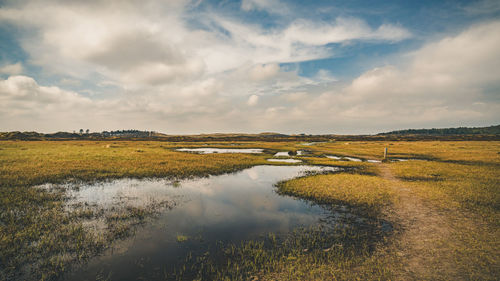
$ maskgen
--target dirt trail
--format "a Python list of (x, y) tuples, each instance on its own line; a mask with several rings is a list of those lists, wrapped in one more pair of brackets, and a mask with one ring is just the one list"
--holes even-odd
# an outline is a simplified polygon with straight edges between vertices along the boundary
[(395, 190), (399, 198), (391, 210), (388, 210), (387, 215), (391, 220), (396, 222), (402, 227), (398, 234), (400, 236), (394, 246), (397, 255), (401, 258), (402, 268), (399, 272), (396, 272), (396, 280), (426, 280), (447, 279), (455, 275), (452, 263), (447, 261), (442, 254), (443, 241), (451, 232), (448, 217), (435, 208), (421, 199), (405, 186), (404, 182), (396, 178), (392, 172), (389, 164), (380, 164), (379, 167), (382, 177), (391, 181), (395, 184), (390, 186)]

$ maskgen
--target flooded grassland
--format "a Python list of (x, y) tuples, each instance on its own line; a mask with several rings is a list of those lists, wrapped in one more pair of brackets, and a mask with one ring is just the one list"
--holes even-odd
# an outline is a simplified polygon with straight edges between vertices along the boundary
[[(331, 142), (306, 144), (291, 142), (185, 143), (117, 141), (14, 142), (0, 142), (0, 280), (194, 280), (323, 280), (428, 279), (495, 280), (499, 273), (499, 222), (500, 142)], [(381, 163), (384, 147), (388, 147), (393, 162)]]

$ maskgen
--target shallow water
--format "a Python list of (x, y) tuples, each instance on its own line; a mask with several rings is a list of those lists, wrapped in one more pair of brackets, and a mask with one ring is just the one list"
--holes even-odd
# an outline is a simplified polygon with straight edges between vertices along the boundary
[(358, 162), (362, 162), (362, 159), (351, 157), (343, 157), (343, 158), (348, 160), (351, 161)]
[[(273, 155), (275, 157), (289, 157), (292, 155), (287, 151), (280, 151), (282, 152), (278, 152)], [(304, 151), (300, 150), (297, 150), (296, 153), (297, 156), (302, 156), (304, 155)]]
[(335, 156), (331, 156), (329, 155), (325, 157), (328, 157), (326, 158), (337, 160), (341, 160), (342, 158), (343, 157)]
[(179, 148), (181, 149), (176, 149), (176, 151), (186, 152), (190, 152), (202, 154), (221, 153), (251, 153), (249, 154), (258, 153), (263, 153), (263, 149), (236, 149), (216, 148)]
[(325, 142), (311, 142), (307, 143), (301, 143), (301, 145), (308, 146), (316, 145), (318, 144), (327, 143)]
[(275, 162), (292, 163), (298, 163), (302, 162), (302, 160), (296, 159), (267, 159), (267, 161), (271, 162)]
[(281, 152), (277, 152), (275, 155), (274, 153), (274, 157), (289, 157), (290, 155), (288, 151), (285, 151)]
[[(278, 182), (314, 172), (338, 171), (333, 167), (293, 166), (276, 166), (265, 165), (254, 167), (235, 173), (181, 181), (124, 179), (89, 185), (82, 185), (69, 190), (68, 194), (73, 198), (67, 204), (80, 203), (107, 209), (130, 206), (146, 206), (158, 201), (171, 200), (176, 202), (174, 209), (164, 210), (154, 222), (140, 227), (132, 238), (117, 242), (117, 247), (101, 256), (93, 259), (88, 264), (66, 276), (65, 280), (96, 280), (97, 278), (110, 276), (110, 280), (163, 280), (165, 273), (170, 273), (175, 266), (182, 266), (183, 259), (191, 252), (195, 255), (200, 255), (221, 241), (235, 243), (251, 239), (256, 239), (268, 233), (287, 233), (298, 227), (314, 226), (336, 217), (330, 211), (306, 201), (276, 194), (274, 185)], [(186, 242), (178, 242), (178, 235), (188, 236)]]
[(340, 160), (345, 160), (357, 162), (362, 162), (363, 160), (358, 158), (343, 156), (337, 156), (327, 155), (326, 157), (331, 159)]

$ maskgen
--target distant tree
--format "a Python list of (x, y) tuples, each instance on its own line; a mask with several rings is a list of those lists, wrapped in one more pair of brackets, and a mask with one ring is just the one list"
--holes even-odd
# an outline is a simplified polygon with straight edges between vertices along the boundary
[(82, 133), (84, 132), (83, 129), (81, 129), (79, 130), (80, 134), (84, 134)]
[(86, 129), (86, 134), (89, 134), (89, 129)]

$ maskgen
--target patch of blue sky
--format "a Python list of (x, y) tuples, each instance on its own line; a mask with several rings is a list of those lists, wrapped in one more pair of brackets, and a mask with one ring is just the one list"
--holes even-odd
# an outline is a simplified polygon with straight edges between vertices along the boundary
[[(362, 42), (354, 42), (351, 44), (331, 44), (334, 49), (332, 56), (327, 58), (300, 62), (290, 64), (296, 64), (299, 76), (309, 77), (313, 77), (317, 75), (319, 71), (326, 70), (335, 77), (348, 79), (358, 76), (366, 71), (385, 64), (396, 64), (401, 63), (401, 59), (397, 54), (405, 53), (415, 48), (415, 45), (421, 45), (422, 42), (413, 39), (409, 39), (396, 43), (390, 44), (384, 43)], [(286, 67), (287, 63), (282, 66)]]
[[(223, 1), (207, 0), (202, 2), (197, 6), (188, 10), (194, 14), (209, 11), (213, 11), (222, 16), (237, 18), (243, 22), (260, 25), (264, 29), (270, 29), (284, 26), (297, 19), (307, 19), (319, 22), (331, 22), (340, 17), (354, 17), (362, 20), (372, 27), (377, 27), (383, 24), (396, 24), (422, 35), (437, 32), (445, 32), (451, 29), (459, 30), (473, 22), (479, 19), (498, 18), (500, 11), (497, 9), (485, 10), (483, 2), (493, 2), (493, 0), (480, 0), (476, 1), (464, 0), (456, 0), (436, 1), (432, 0), (414, 1), (387, 0), (379, 1), (345, 0), (330, 1), (326, 0), (304, 1), (293, 0), (289, 1), (270, 1), (282, 4), (282, 13), (276, 12), (275, 9), (260, 9), (242, 10), (242, 1)], [(471, 8), (478, 6), (476, 10), (483, 9), (478, 12), (470, 12)]]
[(28, 54), (21, 47), (18, 41), (18, 37), (20, 32), (17, 28), (7, 24), (2, 24), (0, 27), (0, 65), (11, 64), (19, 62), (25, 64), (28, 57)]
[(17, 32), (15, 28), (9, 25), (0, 25), (0, 59), (3, 63), (3, 61), (11, 61), (15, 62), (20, 61), (25, 61), (27, 55), (19, 45), (16, 36)]

